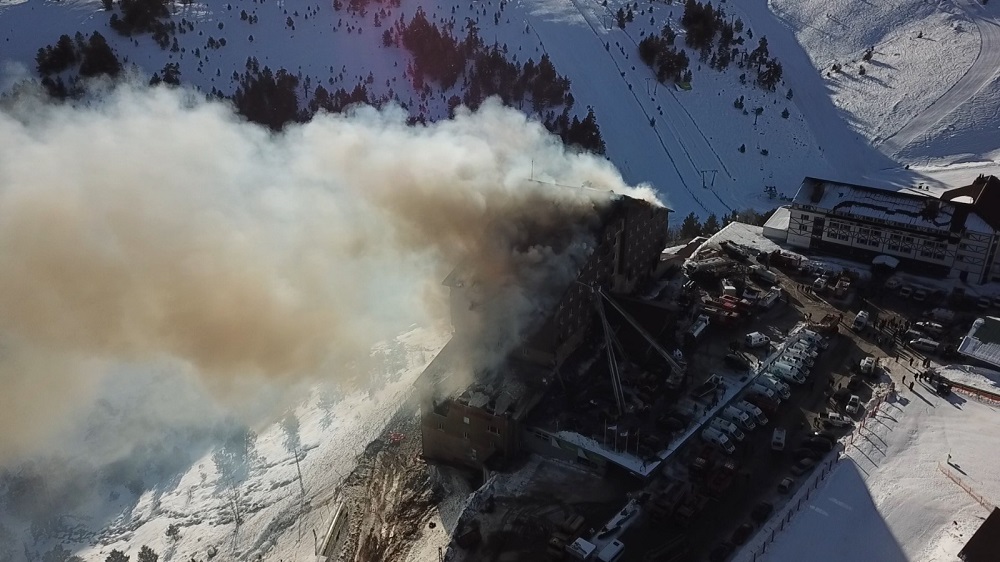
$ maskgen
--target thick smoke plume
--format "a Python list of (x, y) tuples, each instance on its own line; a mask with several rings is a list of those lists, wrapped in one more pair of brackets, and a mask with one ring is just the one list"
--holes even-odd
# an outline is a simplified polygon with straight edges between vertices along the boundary
[[(0, 111), (0, 346), (0, 386), (5, 398), (0, 414), (0, 465), (30, 452), (39, 441), (58, 433), (93, 396), (108, 365), (173, 360), (185, 364), (211, 388), (229, 392), (241, 378), (339, 377), (344, 365), (364, 359), (372, 343), (412, 324), (448, 321), (443, 279), (457, 265), (471, 278), (497, 280), (512, 288), (511, 322), (523, 322), (547, 276), (585, 251), (586, 239), (534, 245), (531, 233), (563, 230), (607, 200), (609, 190), (652, 199), (649, 189), (630, 189), (611, 165), (597, 157), (565, 151), (540, 125), (494, 103), (428, 127), (407, 127), (403, 111), (361, 109), (344, 116), (322, 116), (277, 136), (236, 118), (226, 104), (204, 102), (184, 91), (121, 88), (83, 107), (16, 103)], [(537, 179), (588, 189), (559, 187), (530, 180)]]

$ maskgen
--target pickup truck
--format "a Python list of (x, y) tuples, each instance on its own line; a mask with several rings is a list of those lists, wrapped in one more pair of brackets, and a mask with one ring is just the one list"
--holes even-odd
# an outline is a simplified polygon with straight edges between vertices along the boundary
[(839, 413), (824, 412), (819, 414), (819, 419), (825, 427), (849, 427), (853, 425), (853, 420)]
[(714, 392), (718, 388), (724, 385), (722, 378), (718, 375), (711, 375), (709, 379), (692, 390), (692, 395), (696, 398), (701, 398)]

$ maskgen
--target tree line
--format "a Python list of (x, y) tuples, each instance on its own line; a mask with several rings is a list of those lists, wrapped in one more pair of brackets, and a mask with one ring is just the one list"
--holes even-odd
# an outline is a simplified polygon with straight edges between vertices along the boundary
[[(710, 2), (703, 4), (695, 0), (686, 0), (682, 17), (680, 22), (685, 31), (685, 46), (700, 53), (700, 60), (718, 71), (726, 70), (734, 61), (739, 68), (754, 71), (753, 82), (765, 90), (774, 91), (781, 80), (784, 71), (779, 61), (769, 54), (766, 37), (761, 37), (756, 48), (748, 52), (744, 45), (747, 39), (753, 39), (753, 31), (746, 27), (746, 38), (743, 38), (744, 24), (740, 18), (728, 21), (724, 9), (714, 8)], [(690, 82), (692, 77), (689, 68), (690, 60), (683, 49), (674, 45), (678, 34), (668, 24), (663, 27), (659, 34), (646, 36), (640, 41), (638, 49), (641, 60), (655, 71), (658, 81)], [(744, 72), (740, 78), (743, 83), (748, 80)]]
[(737, 222), (759, 226), (763, 225), (774, 211), (762, 213), (752, 209), (747, 209), (740, 211), (734, 211), (729, 214), (723, 215), (721, 219), (714, 213), (708, 215), (702, 222), (694, 212), (689, 213), (676, 228), (671, 228), (668, 237), (670, 241), (688, 240), (700, 236), (710, 236), (716, 233), (725, 226), (733, 222)]

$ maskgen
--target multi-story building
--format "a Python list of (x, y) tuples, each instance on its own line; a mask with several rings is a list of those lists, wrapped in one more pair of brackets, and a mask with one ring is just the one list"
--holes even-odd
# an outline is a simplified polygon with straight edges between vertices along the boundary
[(914, 189), (895, 191), (806, 177), (791, 204), (786, 242), (791, 246), (868, 261), (879, 255), (891, 256), (899, 260), (901, 268), (928, 276), (956, 277), (968, 282), (980, 284), (1000, 280), (1000, 262), (997, 251), (1000, 240), (1000, 180), (993, 176), (979, 176), (972, 184), (946, 191), (935, 197), (928, 190)]
[(488, 372), (474, 370), (465, 356), (468, 340), (456, 345), (465, 324), (473, 321), (469, 314), (489, 310), (488, 296), (453, 272), (445, 282), (451, 292), (452, 316), (457, 336), (427, 368), (418, 381), (418, 388), (421, 393), (421, 430), (424, 457), (450, 463), (480, 468), (490, 458), (511, 456), (521, 450), (522, 421), (541, 398), (559, 366), (578, 347), (594, 324), (596, 309), (592, 287), (598, 286), (610, 293), (631, 293), (656, 270), (666, 240), (669, 209), (627, 197), (617, 197), (607, 204), (594, 209), (599, 215), (590, 253), (582, 263), (577, 275), (562, 287), (562, 296), (545, 316), (545, 321), (532, 327), (519, 346), (497, 367)]

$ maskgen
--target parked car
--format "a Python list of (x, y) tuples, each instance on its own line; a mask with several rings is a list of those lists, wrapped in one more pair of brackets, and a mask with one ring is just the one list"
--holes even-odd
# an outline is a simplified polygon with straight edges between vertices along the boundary
[(803, 458), (797, 462), (791, 467), (790, 472), (794, 475), (798, 476), (803, 474), (811, 470), (815, 465), (815, 460), (808, 458)]
[(884, 282), (884, 287), (889, 290), (895, 290), (899, 288), (902, 284), (901, 280), (897, 277), (891, 277)]
[(805, 377), (810, 373), (810, 365), (806, 364), (805, 360), (793, 354), (785, 352), (779, 359), (780, 362), (790, 365), (796, 369)]
[(718, 417), (716, 417), (711, 420), (710, 425), (711, 427), (724, 432), (737, 441), (743, 441), (745, 435), (736, 425), (731, 422)]
[(824, 427), (849, 427), (853, 426), (853, 420), (839, 413), (823, 412), (818, 415), (821, 422)]
[(912, 299), (917, 302), (922, 302), (926, 301), (929, 295), (928, 291), (924, 289), (915, 289), (912, 295)]
[(864, 380), (861, 376), (855, 375), (850, 378), (850, 379), (846, 386), (846, 389), (851, 392), (856, 392), (865, 386)]
[(869, 356), (862, 359), (860, 363), (860, 370), (862, 374), (870, 375), (874, 373), (877, 365), (877, 362), (875, 358), (871, 356)]
[(906, 285), (901, 288), (899, 292), (900, 297), (905, 299), (910, 297), (913, 293), (913, 287)]
[(774, 429), (772, 436), (771, 446), (772, 450), (777, 451), (781, 451), (785, 449), (786, 433), (787, 433), (785, 429), (780, 427)]
[(829, 452), (833, 449), (834, 445), (830, 440), (823, 437), (809, 437), (802, 442), (802, 447), (812, 449), (824, 453)]
[(860, 331), (864, 329), (867, 325), (869, 321), (870, 317), (869, 313), (863, 310), (858, 312), (853, 321), (851, 326), (853, 330)]
[(806, 366), (811, 368), (814, 364), (814, 358), (808, 354), (805, 353), (797, 349), (787, 349), (783, 354), (783, 356), (788, 358), (797, 360), (802, 362)]
[(709, 554), (708, 558), (709, 562), (725, 562), (734, 551), (735, 547), (731, 542), (723, 542), (712, 549)]
[(835, 444), (839, 438), (832, 432), (825, 430), (820, 430), (822, 431), (817, 431), (810, 434), (809, 438), (817, 438), (824, 439), (828, 440), (831, 444)]
[(761, 409), (747, 401), (743, 400), (734, 403), (733, 406), (749, 415), (753, 419), (760, 425), (762, 426), (767, 424), (769, 420)]
[(805, 460), (811, 460), (816, 461), (823, 457), (824, 453), (816, 450), (804, 447), (801, 447), (792, 452), (792, 456), (796, 461)]
[(786, 351), (790, 351), (804, 355), (814, 359), (818, 356), (820, 350), (806, 342), (798, 341), (786, 347)]
[(776, 391), (773, 389), (765, 385), (758, 382), (752, 383), (747, 390), (749, 395), (756, 395), (765, 397), (771, 400), (781, 400)]
[(737, 545), (743, 545), (749, 538), (753, 532), (754, 528), (752, 524), (744, 523), (735, 530), (730, 541)]
[(818, 277), (813, 281), (812, 286), (813, 290), (817, 292), (822, 292), (827, 288), (827, 284), (826, 280), (822, 277)]
[(940, 348), (940, 343), (934, 340), (926, 338), (919, 338), (908, 342), (908, 346), (914, 349), (928, 353), (936, 352)]
[(782, 479), (777, 488), (778, 492), (784, 494), (789, 492), (794, 484), (795, 481), (794, 478), (786, 477)]
[(773, 511), (774, 507), (771, 503), (763, 501), (755, 506), (751, 512), (751, 519), (755, 521), (756, 523), (761, 524), (767, 520)]
[(777, 361), (768, 367), (768, 374), (771, 374), (785, 381), (797, 384), (805, 384), (806, 377), (794, 366), (781, 361)]
[(833, 401), (838, 404), (846, 404), (852, 394), (851, 390), (844, 388), (840, 388), (835, 391), (832, 395)]
[(850, 414), (857, 414), (860, 408), (860, 399), (858, 395), (852, 394), (849, 398), (845, 407), (846, 411)]
[(936, 336), (940, 336), (945, 330), (944, 326), (940, 324), (935, 322), (925, 321), (918, 321), (915, 325), (918, 329), (929, 334)]

